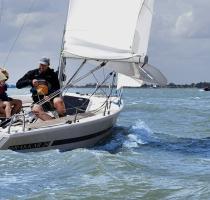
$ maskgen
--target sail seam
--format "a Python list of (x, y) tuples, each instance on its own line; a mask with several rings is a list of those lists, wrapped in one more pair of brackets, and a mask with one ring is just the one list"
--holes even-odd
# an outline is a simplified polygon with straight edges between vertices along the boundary
[[(72, 56), (67, 56), (64, 54), (68, 54), (78, 57), (78, 59), (82, 59), (83, 58), (91, 60), (115, 60), (116, 61), (121, 60), (125, 60), (134, 58), (139, 56), (139, 55), (132, 53), (132, 56), (127, 57), (123, 58), (111, 58), (113, 59), (107, 58), (98, 58), (90, 57), (86, 57), (73, 53), (63, 51), (64, 57), (69, 58)], [(75, 58), (74, 56), (73, 58)]]

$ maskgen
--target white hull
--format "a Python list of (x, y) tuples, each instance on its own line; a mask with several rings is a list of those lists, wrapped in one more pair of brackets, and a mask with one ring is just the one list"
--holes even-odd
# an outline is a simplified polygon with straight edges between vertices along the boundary
[[(86, 117), (69, 123), (66, 121), (61, 121), (60, 123), (48, 125), (43, 125), (43, 121), (41, 127), (25, 131), (13, 132), (9, 134), (7, 133), (1, 132), (0, 139), (0, 149), (5, 150), (10, 149), (16, 151), (28, 152), (29, 151), (40, 151), (52, 149), (58, 149), (62, 151), (75, 149), (76, 148), (89, 147), (93, 146), (97, 143), (102, 141), (111, 134), (112, 127), (115, 125), (118, 115), (122, 109), (122, 104), (120, 107), (117, 103), (113, 103), (110, 110), (110, 113), (104, 116), (104, 112), (100, 112), (96, 113), (92, 116)], [(100, 100), (103, 98), (99, 96)]]

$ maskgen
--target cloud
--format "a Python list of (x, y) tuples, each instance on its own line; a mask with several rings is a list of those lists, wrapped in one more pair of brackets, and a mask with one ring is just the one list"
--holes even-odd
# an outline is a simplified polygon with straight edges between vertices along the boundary
[(195, 0), (177, 0), (173, 2), (169, 0), (164, 0), (162, 1), (156, 1), (155, 8), (155, 13), (153, 19), (153, 30), (155, 30), (156, 37), (162, 38), (166, 38), (169, 36), (179, 38), (195, 38), (193, 39), (200, 38), (210, 38), (209, 14), (210, 2), (209, 0), (203, 0), (199, 1)]
[(181, 83), (189, 83), (203, 81), (210, 81), (208, 74), (210, 73), (210, 66), (209, 68), (210, 59), (209, 55), (210, 49), (210, 28), (209, 24), (210, 12), (209, 13), (210, 4), (210, 0), (199, 0), (201, 1), (193, 0), (178, 0), (174, 1), (168, 0), (157, 0), (155, 6), (155, 13), (153, 19), (151, 38), (149, 45), (149, 55), (151, 64), (158, 67), (166, 76), (170, 82)]
[(185, 13), (178, 17), (177, 21), (176, 22), (174, 31), (175, 35), (183, 37), (191, 37), (193, 33), (192, 26), (194, 19), (194, 17), (192, 11), (188, 11), (190, 12)]
[[(17, 64), (24, 67), (24, 61), (20, 61), (25, 57), (30, 57), (32, 61), (36, 60), (41, 56), (45, 55), (51, 57), (49, 56), (53, 56), (52, 60), (55, 60), (59, 54), (64, 26), (67, 13), (68, 0), (60, 0), (58, 4), (58, 0), (47, 0), (43, 1), (39, 0), (25, 0), (17, 1), (5, 0), (3, 13), (2, 16), (2, 20), (0, 24), (0, 66), (4, 63), (10, 49), (14, 45), (12, 52), (6, 65), (15, 67)], [(29, 8), (33, 1), (33, 5), (30, 10)]]
[[(61, 39), (66, 17), (66, 13), (61, 12), (61, 6), (53, 5), (55, 2), (55, 0), (45, 0), (44, 2), (39, 0), (33, 0), (29, 1), (24, 0), (19, 3), (19, 1), (14, 1), (14, 4), (11, 4), (11, 1), (7, 0), (5, 6), (5, 10), (1, 20), (3, 21), (0, 25), (0, 29), (5, 30), (1, 32), (0, 43), (0, 50), (4, 51), (8, 50), (13, 43), (17, 40), (15, 47), (17, 49), (23, 48), (27, 50), (32, 49), (45, 48), (52, 47), (57, 41), (61, 42)], [(63, 6), (63, 11), (67, 11), (65, 7), (67, 1), (62, 0), (60, 1)], [(33, 1), (31, 9), (28, 9)]]
[(42, 48), (40, 49), (52, 49), (54, 45), (61, 42), (62, 35), (64, 24), (65, 23), (61, 23), (58, 13), (42, 13), (38, 12), (40, 13), (31, 13), (28, 15), (22, 14), (17, 16), (16, 20), (13, 23), (14, 26), (21, 27), (21, 26), (26, 18), (27, 16), (27, 23), (23, 31), (19, 40), (19, 47), (25, 49), (30, 50)]
[(210, 33), (209, 22), (205, 9), (201, 10), (194, 7), (193, 9), (182, 14), (178, 17), (176, 22), (174, 32), (176, 36), (178, 36), (186, 38), (210, 38)]

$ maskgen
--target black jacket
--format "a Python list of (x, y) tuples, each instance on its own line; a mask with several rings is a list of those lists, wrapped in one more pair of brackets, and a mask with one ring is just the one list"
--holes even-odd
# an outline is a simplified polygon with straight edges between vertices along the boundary
[(48, 84), (48, 88), (49, 90), (48, 95), (54, 92), (59, 89), (60, 89), (60, 86), (57, 74), (53, 69), (49, 68), (48, 68), (46, 72), (41, 74), (40, 75), (39, 69), (32, 70), (27, 72), (24, 76), (17, 81), (16, 86), (19, 89), (26, 87), (31, 86), (32, 88), (31, 87), (32, 96), (35, 96), (36, 94), (36, 90), (34, 87), (33, 89), (32, 80), (34, 79), (41, 80), (45, 79)]
[(1, 85), (0, 88), (0, 100), (4, 101), (8, 101), (9, 100), (8, 96), (6, 92), (7, 90), (7, 86), (8, 88), (7, 84), (3, 84), (5, 85)]

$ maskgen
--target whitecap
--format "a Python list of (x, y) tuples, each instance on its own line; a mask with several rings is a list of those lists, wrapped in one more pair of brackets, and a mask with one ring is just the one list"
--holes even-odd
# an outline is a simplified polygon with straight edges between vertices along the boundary
[(140, 145), (144, 145), (154, 141), (156, 139), (154, 135), (152, 130), (148, 127), (144, 121), (139, 120), (134, 124), (129, 131), (130, 132), (127, 136), (126, 140), (123, 142), (123, 146), (127, 148), (135, 148), (139, 146)]

